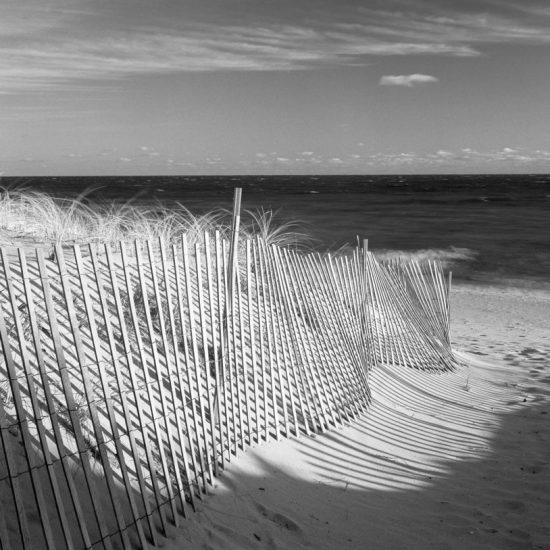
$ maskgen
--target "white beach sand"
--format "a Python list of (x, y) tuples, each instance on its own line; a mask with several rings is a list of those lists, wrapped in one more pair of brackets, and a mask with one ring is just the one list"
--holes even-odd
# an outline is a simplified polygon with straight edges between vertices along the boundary
[(550, 549), (550, 294), (539, 291), (454, 286), (452, 298), (452, 334), (455, 347), (467, 364), (455, 373), (439, 375), (392, 369), (378, 369), (372, 376), (373, 404), (369, 412), (360, 420), (334, 433), (270, 443), (237, 455), (218, 481), (213, 491), (200, 502), (198, 512), (190, 517), (165, 545), (167, 549), (384, 549)]

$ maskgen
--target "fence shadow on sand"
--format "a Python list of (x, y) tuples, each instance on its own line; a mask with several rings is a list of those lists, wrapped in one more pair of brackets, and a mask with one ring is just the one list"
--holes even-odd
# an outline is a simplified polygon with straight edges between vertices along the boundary
[(382, 264), (363, 247), (344, 257), (302, 253), (263, 244), (259, 239), (240, 244), (239, 262), (231, 262), (230, 244), (217, 235), (205, 234), (203, 242), (190, 246), (183, 237), (177, 244), (143, 243), (58, 247), (47, 258), (42, 251), (0, 250), (0, 540), (2, 548), (125, 548), (154, 546), (193, 509), (234, 455), (250, 446), (276, 439), (325, 432), (359, 417), (370, 404), (370, 373), (385, 367), (439, 371), (452, 371), (457, 363), (450, 346), (448, 288), (439, 264), (414, 262)]

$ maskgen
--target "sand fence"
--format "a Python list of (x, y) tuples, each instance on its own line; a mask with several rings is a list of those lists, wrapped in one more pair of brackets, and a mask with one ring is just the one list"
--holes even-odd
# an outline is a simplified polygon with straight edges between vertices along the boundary
[(452, 370), (456, 363), (450, 346), (448, 286), (438, 263), (380, 263), (363, 247), (346, 256), (319, 255), (264, 245), (259, 239), (233, 246), (217, 235), (205, 234), (202, 242), (191, 245), (184, 239), (169, 246), (162, 242), (58, 247), (47, 258), (41, 250), (30, 253), (21, 249), (0, 251), (0, 548), (125, 548), (154, 546), (196, 506), (228, 462), (243, 449), (275, 439), (320, 433), (348, 422), (366, 410), (370, 402), (369, 371), (381, 364), (436, 371)]

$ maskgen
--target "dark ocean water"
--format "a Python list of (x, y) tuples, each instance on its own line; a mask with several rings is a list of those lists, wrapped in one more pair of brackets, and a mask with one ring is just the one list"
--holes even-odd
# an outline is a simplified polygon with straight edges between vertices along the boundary
[(471, 282), (550, 288), (550, 175), (489, 175), (431, 176), (270, 176), (220, 177), (212, 176), (190, 177), (121, 177), (1, 178), (0, 183), (3, 187), (23, 185), (59, 196), (72, 197), (91, 187), (90, 199), (109, 202), (133, 200), (137, 204), (154, 205), (156, 201), (174, 208), (179, 201), (192, 211), (200, 213), (219, 208), (231, 208), (234, 187), (243, 187), (243, 209), (277, 209), (280, 220), (301, 220), (310, 234), (317, 240), (316, 247), (321, 250), (335, 249), (347, 243), (355, 243), (357, 237), (369, 239), (369, 249), (385, 257), (399, 254), (421, 257), (436, 257), (444, 261), (458, 279)]

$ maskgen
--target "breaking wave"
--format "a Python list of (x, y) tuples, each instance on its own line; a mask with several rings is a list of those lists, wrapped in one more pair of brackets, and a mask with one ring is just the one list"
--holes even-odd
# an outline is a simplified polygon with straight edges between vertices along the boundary
[(463, 247), (456, 247), (452, 246), (445, 249), (431, 249), (405, 250), (407, 251), (390, 249), (374, 250), (374, 254), (378, 260), (385, 261), (397, 259), (422, 261), (429, 260), (438, 260), (442, 264), (444, 268), (448, 268), (454, 265), (458, 262), (466, 262), (475, 260), (478, 256), (478, 252), (472, 249)]

